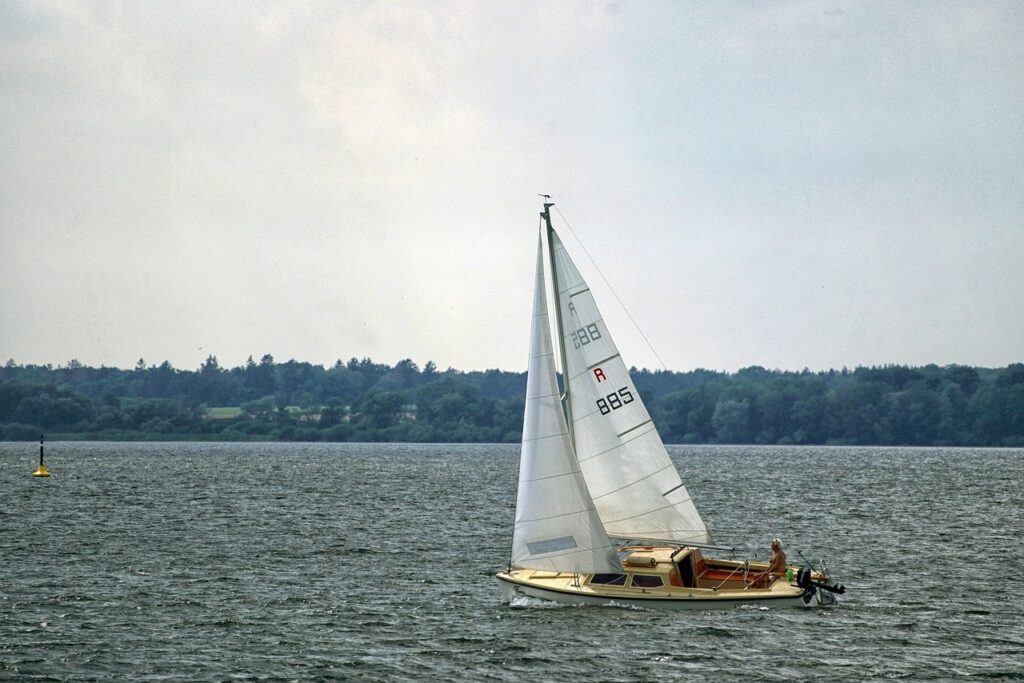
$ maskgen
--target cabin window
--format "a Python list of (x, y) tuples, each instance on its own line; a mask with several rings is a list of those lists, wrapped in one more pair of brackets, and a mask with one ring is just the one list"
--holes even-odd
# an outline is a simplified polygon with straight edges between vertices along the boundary
[(653, 588), (657, 588), (663, 586), (662, 578), (659, 576), (645, 575), (637, 574), (632, 577), (632, 587)]
[(626, 574), (594, 574), (590, 580), (590, 584), (611, 585), (615, 585), (624, 586), (626, 581)]

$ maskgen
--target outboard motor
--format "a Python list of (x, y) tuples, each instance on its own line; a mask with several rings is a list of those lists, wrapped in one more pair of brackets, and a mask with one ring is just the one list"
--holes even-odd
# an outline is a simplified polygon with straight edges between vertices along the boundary
[(799, 569), (797, 576), (797, 586), (804, 590), (802, 598), (805, 605), (810, 603), (817, 591), (817, 589), (811, 577), (812, 573), (810, 568), (803, 567)]
[(804, 604), (809, 604), (820, 588), (824, 592), (818, 598), (819, 604), (831, 604), (836, 603), (835, 594), (843, 595), (846, 591), (845, 586), (838, 584), (831, 584), (826, 581), (817, 581), (812, 578), (812, 572), (810, 568), (805, 567), (800, 569), (797, 576), (797, 585), (804, 590), (803, 597)]

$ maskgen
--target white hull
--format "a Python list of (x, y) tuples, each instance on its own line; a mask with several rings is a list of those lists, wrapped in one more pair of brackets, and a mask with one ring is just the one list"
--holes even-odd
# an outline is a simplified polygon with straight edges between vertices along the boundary
[(570, 590), (552, 590), (513, 581), (499, 573), (503, 602), (510, 603), (518, 597), (526, 597), (572, 605), (611, 606), (621, 606), (647, 609), (680, 611), (685, 610), (697, 610), (704, 611), (733, 609), (743, 605), (788, 606), (822, 606), (822, 598), (825, 605), (835, 604), (835, 599), (831, 594), (818, 591), (806, 604), (802, 595), (770, 596), (759, 591), (755, 594), (726, 595), (724, 591), (712, 598), (690, 597), (653, 597), (605, 596)]

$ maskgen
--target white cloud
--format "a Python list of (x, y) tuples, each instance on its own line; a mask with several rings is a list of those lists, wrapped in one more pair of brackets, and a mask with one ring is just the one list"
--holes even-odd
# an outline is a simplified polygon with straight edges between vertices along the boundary
[[(0, 3), (0, 292), (0, 354), (25, 362), (133, 363), (139, 355), (191, 368), (212, 352), (228, 365), (265, 352), (322, 362), (357, 354), (391, 362), (407, 356), (459, 367), (523, 367), (538, 192), (551, 192), (671, 367), (732, 367), (752, 363), (798, 368), (886, 361), (1009, 363), (1021, 328), (1021, 178), (1024, 122), (1024, 19), (1017, 3), (882, 4), (789, 2), (760, 5), (613, 3), (456, 4), (372, 3), (69, 4)], [(939, 310), (959, 319), (944, 333)]]

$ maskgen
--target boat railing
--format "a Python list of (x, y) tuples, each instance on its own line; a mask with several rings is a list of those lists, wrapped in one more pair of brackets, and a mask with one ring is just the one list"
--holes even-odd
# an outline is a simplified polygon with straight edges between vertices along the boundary
[(742, 564), (738, 566), (716, 585), (712, 587), (712, 591), (717, 591), (738, 572), (743, 569), (744, 583), (746, 586), (746, 577), (749, 571), (749, 560), (745, 560)]

